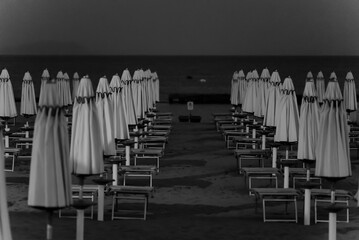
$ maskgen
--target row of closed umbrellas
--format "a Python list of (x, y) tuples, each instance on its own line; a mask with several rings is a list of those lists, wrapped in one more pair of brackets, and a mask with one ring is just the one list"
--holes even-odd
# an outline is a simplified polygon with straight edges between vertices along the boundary
[[(34, 90), (30, 73), (25, 73), (23, 84), (21, 110), (22, 115), (27, 116), (36, 115), (34, 130), (28, 201), (29, 206), (47, 210), (51, 216), (53, 210), (66, 207), (72, 205), (71, 188), (71, 173), (80, 176), (85, 176), (103, 173), (103, 161), (104, 155), (116, 155), (115, 139), (129, 139), (128, 125), (136, 125), (138, 120), (145, 118), (145, 114), (155, 108), (159, 98), (159, 83), (157, 74), (150, 71), (136, 70), (132, 78), (127, 68), (121, 76), (115, 74), (109, 83), (106, 77), (102, 77), (99, 82), (95, 92), (90, 79), (87, 75), (76, 83), (76, 73), (74, 76), (73, 87), (76, 91), (76, 96), (72, 98), (67, 74), (59, 72), (55, 79), (51, 79), (48, 71), (44, 69), (38, 106), (36, 106)], [(4, 69), (0, 76), (0, 89), (1, 93), (0, 106), (0, 117), (7, 119), (17, 115), (9, 73)], [(67, 109), (73, 102), (71, 134), (71, 145), (69, 142), (68, 127), (65, 115), (69, 113)], [(4, 239), (11, 239), (11, 232), (4, 230), (0, 232), (4, 235)], [(47, 238), (51, 240), (51, 224), (48, 224), (48, 233)], [(6, 202), (6, 195), (2, 195), (1, 202)], [(6, 208), (1, 210), (7, 212)]]
[[(286, 77), (282, 84), (278, 72), (274, 71), (269, 79), (269, 70), (263, 69), (260, 79), (255, 70), (247, 74), (246, 81), (242, 71), (235, 73), (232, 81), (231, 100), (232, 105), (241, 105), (241, 110), (262, 118), (264, 127), (275, 127), (274, 141), (286, 144), (298, 143), (298, 160), (302, 160), (307, 163), (315, 161), (315, 175), (327, 179), (332, 182), (332, 195), (331, 202), (335, 204), (334, 183), (338, 180), (351, 176), (352, 172), (351, 167), (349, 144), (349, 133), (348, 114), (357, 110), (357, 102), (356, 89), (353, 74), (348, 72), (344, 85), (344, 98), (339, 85), (336, 74), (332, 72), (325, 91), (323, 91), (324, 85), (323, 74), (319, 72), (316, 85), (312, 73), (308, 72), (299, 113), (297, 99), (292, 78)], [(329, 239), (336, 238), (336, 217), (335, 213), (329, 213), (329, 219), (330, 232)], [(305, 225), (309, 222), (310, 216), (305, 216)], [(306, 210), (311, 208), (305, 205)], [(308, 183), (311, 178), (307, 177)]]

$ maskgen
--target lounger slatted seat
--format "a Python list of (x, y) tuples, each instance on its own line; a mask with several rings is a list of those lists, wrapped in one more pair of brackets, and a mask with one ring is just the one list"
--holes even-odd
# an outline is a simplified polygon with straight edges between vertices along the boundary
[[(270, 181), (274, 180), (275, 182), (275, 187), (278, 188), (278, 175), (280, 175), (280, 170), (276, 168), (272, 168), (254, 167), (245, 167), (241, 169), (243, 174), (244, 174), (244, 180), (247, 185), (248, 182), (248, 188), (250, 189), (252, 188), (253, 180), (270, 180)], [(249, 191), (250, 195), (252, 195), (252, 191)]]
[[(258, 199), (262, 199), (263, 213), (263, 221), (266, 222), (298, 222), (298, 221), (297, 198), (301, 195), (300, 191), (295, 189), (289, 188), (251, 188), (253, 189), (249, 189), (254, 193), (255, 197), (256, 205), (255, 211), (257, 212)], [(267, 216), (267, 212), (266, 203), (268, 203), (269, 202), (285, 202), (286, 204), (286, 212), (287, 210), (287, 204), (291, 202), (295, 203), (294, 204), (294, 217), (292, 218), (268, 218)]]
[(146, 149), (132, 149), (132, 153), (135, 155), (134, 159), (134, 163), (135, 167), (137, 164), (137, 160), (142, 158), (143, 159), (154, 159), (156, 160), (156, 164), (157, 172), (159, 172), (160, 163), (160, 159), (163, 155), (163, 149), (154, 149), (148, 148)]
[[(153, 195), (154, 187), (138, 186), (111, 186), (111, 192), (113, 193), (112, 212), (112, 220), (117, 219), (139, 219), (146, 220), (148, 207), (148, 198)], [(130, 202), (138, 201), (142, 201), (144, 206), (142, 211), (130, 210), (119, 209), (118, 204), (119, 200), (132, 201)], [(127, 214), (135, 213), (142, 212), (142, 217), (134, 216), (130, 216)], [(126, 215), (119, 215), (119, 213), (126, 213)], [(117, 212), (117, 214), (114, 213)]]
[(131, 177), (149, 178), (149, 186), (152, 187), (153, 185), (153, 175), (156, 171), (157, 173), (157, 168), (154, 166), (141, 166), (138, 165), (134, 166), (120, 166), (119, 169), (119, 173), (122, 173), (123, 175), (123, 185), (126, 185), (126, 178)]
[(253, 162), (254, 161), (258, 161), (262, 168), (264, 165), (264, 159), (267, 159), (271, 153), (272, 152), (268, 149), (263, 150), (259, 149), (236, 149), (234, 152), (234, 154), (236, 158), (238, 172), (241, 173), (242, 165), (242, 161), (246, 160), (249, 161)]

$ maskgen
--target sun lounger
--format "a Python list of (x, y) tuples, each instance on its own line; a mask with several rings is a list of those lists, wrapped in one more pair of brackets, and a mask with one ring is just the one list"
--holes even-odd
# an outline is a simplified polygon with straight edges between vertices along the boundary
[(224, 139), (225, 137), (226, 146), (228, 149), (235, 148), (235, 144), (231, 145), (231, 143), (235, 137), (240, 137), (249, 136), (250, 134), (250, 133), (238, 131), (229, 130), (225, 130), (224, 132), (223, 130)]
[[(257, 212), (258, 199), (262, 199), (263, 213), (263, 221), (266, 222), (298, 222), (298, 221), (297, 199), (300, 195), (300, 191), (295, 189), (289, 188), (251, 188), (253, 189), (249, 189), (254, 193), (255, 197), (256, 205), (255, 211)], [(292, 218), (268, 218), (267, 207), (266, 203), (270, 203), (268, 202), (285, 202), (286, 204), (285, 208), (287, 213), (287, 204), (292, 202), (293, 204), (294, 202), (294, 217)]]
[[(289, 168), (289, 176), (292, 180), (293, 178), (293, 188), (296, 188), (296, 184), (298, 180), (305, 181), (306, 181), (307, 169), (305, 168)], [(314, 172), (315, 174), (315, 168), (311, 168), (310, 171), (310, 180), (312, 181), (316, 181), (321, 187), (322, 181), (323, 180), (319, 177), (315, 177)]]
[[(148, 200), (149, 196), (152, 196), (154, 188), (146, 186), (111, 186), (111, 192), (113, 193), (112, 212), (112, 220), (117, 219), (139, 219), (146, 220), (147, 213), (148, 207)], [(131, 203), (141, 201), (139, 202), (143, 202), (143, 210), (140, 211), (136, 210), (129, 210), (119, 209), (118, 205), (122, 205), (117, 202), (122, 201), (120, 200), (131, 201)], [(132, 216), (127, 215), (129, 214), (138, 213), (138, 212), (142, 213), (142, 217)], [(119, 213), (126, 213), (126, 215), (119, 215)], [(117, 214), (114, 213), (117, 212)]]
[(14, 171), (15, 163), (15, 162), (17, 158), (20, 153), (20, 149), (18, 148), (5, 148), (4, 151), (5, 157), (5, 161), (7, 158), (11, 158), (12, 162), (11, 167), (12, 168), (8, 169), (5, 167), (4, 171), (9, 171), (13, 172)]
[[(331, 204), (331, 189), (311, 189), (311, 197), (314, 199), (315, 223), (322, 222), (328, 222), (328, 218), (324, 219), (319, 219), (318, 214), (319, 216), (318, 211), (321, 207), (322, 206), (323, 207), (327, 206)], [(345, 211), (345, 219), (343, 220), (337, 220), (337, 222), (344, 222), (349, 223), (349, 202), (352, 198), (353, 200), (353, 195), (348, 191), (339, 189), (335, 189), (335, 204), (339, 205), (343, 205), (343, 211)], [(325, 215), (328, 217), (328, 214)], [(326, 213), (328, 213), (327, 210)]]
[(149, 178), (149, 186), (152, 187), (153, 185), (153, 172), (154, 174), (157, 170), (155, 166), (140, 166), (136, 165), (138, 166), (120, 166), (119, 169), (119, 173), (122, 173), (123, 175), (123, 185), (126, 185), (126, 178), (131, 177)]
[(16, 149), (17, 148), (22, 148), (24, 146), (28, 148), (30, 146), (32, 146), (33, 140), (33, 138), (17, 138), (15, 142)]
[[(278, 188), (278, 175), (280, 175), (280, 173), (279, 169), (275, 168), (271, 168), (253, 167), (254, 168), (249, 167), (245, 167), (241, 169), (244, 176), (244, 180), (247, 185), (248, 182), (248, 188), (251, 189), (253, 184), (253, 180), (270, 180), (270, 181), (274, 180), (275, 182), (275, 187)], [(251, 195), (253, 194), (250, 190), (249, 193)]]
[(160, 159), (163, 155), (163, 150), (161, 149), (132, 149), (132, 153), (135, 155), (134, 159), (134, 163), (135, 167), (137, 164), (137, 160), (140, 159), (155, 159), (156, 161), (156, 169), (158, 173), (159, 171), (160, 163)]
[[(87, 199), (91, 201), (94, 204), (96, 199), (98, 195), (98, 185), (84, 185), (83, 188), (83, 199)], [(78, 185), (72, 185), (72, 197), (73, 199), (77, 199), (79, 198), (80, 186)], [(85, 215), (85, 218), (93, 219), (94, 215), (94, 205), (92, 205), (90, 207), (90, 213), (89, 215)], [(75, 218), (77, 214), (73, 214), (69, 215), (69, 214), (64, 215), (63, 212), (64, 211), (59, 210), (59, 217), (70, 217)]]
[(245, 161), (251, 161), (249, 162), (257, 161), (261, 167), (264, 167), (264, 159), (267, 159), (271, 153), (272, 152), (268, 149), (264, 150), (258, 149), (236, 149), (234, 152), (234, 154), (236, 158), (238, 172), (241, 173), (242, 166), (242, 162)]

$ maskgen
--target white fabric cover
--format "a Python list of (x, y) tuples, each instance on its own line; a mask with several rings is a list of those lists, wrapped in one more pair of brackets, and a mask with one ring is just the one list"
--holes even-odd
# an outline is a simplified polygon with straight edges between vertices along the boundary
[(292, 79), (289, 77), (284, 80), (281, 91), (282, 93), (280, 98), (278, 111), (279, 115), (275, 116), (278, 117), (278, 121), (276, 121), (276, 132), (274, 137), (274, 141), (279, 142), (298, 142), (299, 120), (299, 114), (298, 110), (297, 99)]
[(120, 77), (117, 74), (112, 77), (110, 84), (110, 88), (112, 92), (111, 96), (111, 100), (113, 105), (114, 119), (114, 135), (116, 139), (129, 139), (129, 130), (127, 120), (127, 115), (125, 109), (125, 103), (123, 88)]
[(101, 134), (102, 144), (105, 155), (116, 155), (116, 150), (114, 132), (114, 125), (113, 120), (114, 122), (113, 107), (112, 102), (110, 98), (111, 92), (107, 78), (103, 77), (99, 80), (96, 92), (96, 105), (99, 119)]
[(316, 81), (316, 87), (318, 99), (318, 101), (320, 104), (323, 103), (323, 99), (325, 92), (325, 80), (322, 72), (320, 71), (317, 76)]
[(75, 72), (73, 76), (72, 83), (72, 99), (76, 99), (74, 98), (76, 97), (79, 83), (79, 76), (77, 72)]
[(100, 125), (95, 100), (95, 95), (91, 81), (87, 76), (81, 79), (78, 89), (76, 100), (73, 107), (72, 130), (71, 140), (70, 159), (72, 166), (72, 170), (74, 174), (83, 175), (90, 175), (103, 173), (103, 150), (102, 146)]
[(356, 87), (353, 75), (351, 72), (348, 72), (344, 84), (344, 89), (343, 93), (344, 101), (345, 108), (347, 112), (352, 112), (357, 110), (357, 98)]
[(133, 83), (131, 75), (128, 69), (125, 69), (122, 74), (121, 79), (124, 85), (123, 87), (125, 102), (124, 100), (127, 119), (127, 123), (130, 125), (137, 125), (137, 119), (134, 100), (133, 95), (132, 86), (132, 82)]
[(50, 79), (50, 75), (48, 70), (47, 69), (43, 70), (43, 72), (41, 78), (41, 83), (39, 97), (39, 102), (43, 102), (42, 98), (43, 98), (44, 87), (46, 82)]
[(21, 102), (20, 109), (20, 114), (23, 115), (29, 115), (27, 116), (36, 115), (37, 113), (37, 107), (35, 93), (33, 82), (31, 76), (29, 72), (26, 72), (23, 79), (22, 86)]
[(28, 205), (33, 207), (54, 209), (67, 207), (72, 203), (71, 190), (71, 165), (69, 159), (69, 139), (67, 125), (63, 110), (59, 106), (59, 97), (56, 84), (48, 81), (44, 84), (42, 101), (39, 104), (39, 111), (36, 117), (34, 128), (33, 145), (31, 159), (29, 187), (28, 200)]
[(266, 102), (266, 108), (265, 115), (263, 123), (266, 126), (272, 126), (272, 127), (276, 126), (276, 115), (278, 108), (280, 97), (280, 84), (281, 80), (279, 75), (277, 71), (274, 71), (271, 76), (270, 80), (269, 81), (270, 85)]
[(12, 86), (9, 74), (7, 70), (3, 69), (0, 75), (0, 117), (3, 117), (12, 118), (17, 116), (17, 112), (16, 108), (14, 95)]
[(343, 100), (338, 82), (334, 77), (334, 81), (329, 81), (324, 97), (324, 101), (320, 115), (319, 133), (316, 151), (316, 164), (315, 175), (322, 177), (347, 177), (352, 174), (351, 169), (349, 146), (349, 137), (347, 121)]
[(317, 97), (314, 80), (312, 79), (309, 81), (307, 81), (304, 89), (301, 106), (300, 113), (299, 123), (298, 146), (298, 159), (315, 160), (316, 157), (315, 152), (317, 144), (318, 139), (319, 123), (319, 112), (320, 110)]

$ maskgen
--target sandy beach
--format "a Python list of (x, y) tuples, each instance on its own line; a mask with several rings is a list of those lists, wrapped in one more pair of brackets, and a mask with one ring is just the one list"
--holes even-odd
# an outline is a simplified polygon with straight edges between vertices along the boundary
[[(298, 223), (263, 223), (261, 203), (256, 214), (254, 197), (248, 195), (248, 189), (244, 182), (243, 176), (236, 173), (236, 163), (233, 151), (226, 149), (223, 137), (217, 132), (213, 123), (212, 112), (220, 112), (229, 111), (229, 105), (196, 105), (193, 113), (202, 117), (201, 123), (185, 123), (177, 121), (179, 115), (187, 114), (185, 105), (171, 105), (163, 103), (159, 106), (159, 111), (172, 111), (174, 115), (173, 128), (161, 162), (160, 172), (154, 176), (153, 184), (155, 188), (154, 197), (149, 199), (149, 203), (147, 220), (111, 220), (111, 195), (106, 196), (105, 203), (105, 221), (99, 223), (96, 219), (96, 207), (94, 219), (85, 219), (85, 239), (170, 239), (314, 239), (328, 239), (328, 223), (314, 223), (314, 215), (312, 209), (312, 226), (303, 226), (303, 199), (299, 199), (298, 207), (299, 219)], [(8, 201), (13, 239), (20, 240), (44, 239), (47, 217), (46, 213), (27, 207), (28, 176), (29, 160), (21, 160), (16, 163), (15, 172), (6, 172)], [(350, 204), (350, 223), (338, 223), (338, 239), (359, 239), (359, 214), (354, 199)], [(76, 218), (58, 218), (55, 213), (54, 222), (54, 239), (75, 239), (76, 231)], [(353, 176), (339, 182), (336, 187), (353, 191), (357, 188), (357, 179), (359, 175), (357, 165), (352, 164)], [(268, 209), (272, 212), (278, 212), (283, 214), (284, 206), (279, 204)], [(21, 124), (22, 120), (19, 116), (17, 123)]]

